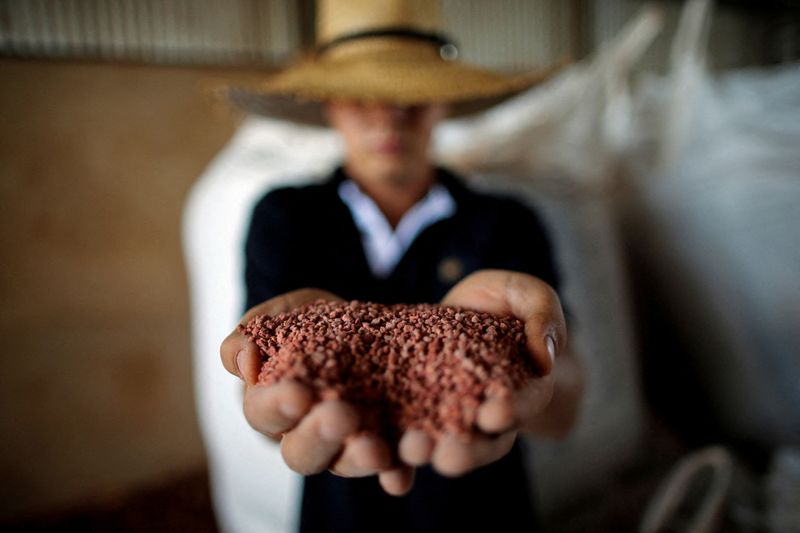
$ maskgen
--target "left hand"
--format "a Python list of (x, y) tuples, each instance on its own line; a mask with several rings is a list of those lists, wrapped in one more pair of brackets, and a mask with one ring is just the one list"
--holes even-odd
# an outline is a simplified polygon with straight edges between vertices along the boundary
[[(475, 432), (466, 436), (447, 435), (435, 442), (425, 433), (418, 430), (405, 432), (399, 444), (399, 456), (407, 465), (418, 466), (430, 463), (440, 474), (451, 477), (459, 476), (499, 459), (509, 452), (519, 431), (562, 436), (573, 422), (582, 384), (581, 380), (574, 377), (581, 374), (575, 361), (565, 352), (567, 333), (563, 314), (558, 296), (550, 286), (536, 277), (516, 272), (497, 270), (483, 270), (471, 274), (450, 290), (440, 303), (503, 315), (512, 315), (523, 321), (527, 347), (540, 374), (509, 399), (489, 398), (479, 407)], [(552, 403), (557, 381), (563, 381), (569, 388), (558, 395), (561, 405), (557, 409)], [(553, 371), (563, 362), (569, 372), (566, 380), (557, 380), (563, 373)]]

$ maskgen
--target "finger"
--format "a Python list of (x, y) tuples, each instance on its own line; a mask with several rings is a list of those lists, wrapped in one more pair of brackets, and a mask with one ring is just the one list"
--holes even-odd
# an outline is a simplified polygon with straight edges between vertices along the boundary
[(515, 418), (521, 429), (528, 429), (532, 427), (536, 419), (550, 404), (553, 397), (555, 380), (552, 375), (530, 380), (523, 389), (516, 393), (514, 399), (514, 404)]
[(519, 273), (512, 273), (506, 280), (506, 293), (513, 314), (525, 322), (526, 344), (543, 375), (549, 374), (553, 369), (557, 355), (566, 346), (567, 338), (566, 324), (558, 295), (551, 286), (535, 277)]
[(498, 460), (509, 452), (516, 437), (516, 431), (510, 431), (495, 437), (489, 437), (472, 434), (466, 439), (464, 437), (450, 434), (443, 437), (437, 444), (432, 456), (432, 464), (435, 470), (446, 477), (455, 477), (463, 475), (477, 468)]
[(523, 319), (525, 324), (524, 329), (526, 337), (526, 346), (542, 375), (547, 375), (553, 370), (557, 356), (564, 349), (566, 342), (566, 329), (560, 325), (564, 322), (555, 323), (552, 314), (544, 312), (537, 312), (530, 314)]
[(316, 404), (295, 429), (285, 434), (281, 442), (281, 451), (285, 462), (293, 470), (304, 475), (310, 475), (326, 470), (342, 449), (346, 438), (357, 431), (359, 422), (357, 412), (345, 402), (338, 400), (331, 400)]
[(523, 388), (519, 390), (510, 398), (491, 397), (481, 404), (478, 410), (476, 423), (479, 429), (487, 433), (500, 433), (510, 430), (513, 426), (524, 427), (529, 427), (532, 421), (548, 407), (553, 397), (555, 380), (552, 375), (531, 379)]
[(275, 436), (292, 429), (298, 422), (311, 408), (314, 402), (313, 392), (307, 387), (292, 380), (283, 380), (276, 384), (267, 386), (260, 385), (248, 386), (245, 391), (244, 402), (244, 414), (249, 424), (258, 431), (270, 436)]
[(378, 478), (381, 487), (389, 494), (393, 496), (402, 496), (408, 493), (413, 486), (415, 475), (415, 469), (407, 466), (403, 466), (398, 468), (381, 472), (379, 473)]
[(421, 430), (412, 429), (405, 432), (400, 441), (398, 447), (398, 453), (401, 460), (407, 464), (413, 466), (421, 466), (430, 463), (434, 447), (434, 442), (428, 434)]
[(344, 450), (339, 458), (334, 464), (331, 469), (334, 474), (346, 477), (362, 477), (372, 475), (388, 469), (391, 465), (392, 460), (389, 448), (385, 441), (376, 435), (368, 434), (363, 434), (348, 439), (344, 446)]
[(220, 348), (220, 353), (223, 365), (228, 372), (242, 379), (249, 385), (253, 385), (257, 383), (262, 359), (258, 346), (242, 333), (234, 330), (223, 342)]
[(490, 397), (480, 405), (478, 409), (476, 422), (479, 429), (487, 433), (501, 433), (512, 428), (516, 421), (516, 417), (514, 399), (510, 398)]

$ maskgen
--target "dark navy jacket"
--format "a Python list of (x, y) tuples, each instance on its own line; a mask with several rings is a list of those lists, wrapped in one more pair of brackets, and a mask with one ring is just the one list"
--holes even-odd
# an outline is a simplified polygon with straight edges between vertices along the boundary
[[(455, 214), (422, 230), (388, 278), (380, 279), (371, 274), (361, 243), (361, 237), (347, 206), (338, 197), (338, 185), (347, 177), (340, 168), (323, 184), (283, 188), (271, 191), (255, 206), (246, 243), (247, 308), (282, 293), (307, 286), (325, 289), (345, 298), (385, 303), (438, 302), (460, 278), (478, 269), (495, 268), (531, 273), (558, 288), (558, 280), (546, 232), (535, 215), (518, 201), (505, 197), (476, 193), (465, 187), (456, 176), (440, 168), (436, 179), (449, 190), (457, 206)], [(418, 470), (415, 485), (409, 494), (399, 498), (385, 495), (375, 478), (345, 479), (326, 473), (305, 477), (300, 526), (302, 532), (477, 531), (534, 531), (536, 527), (531, 498), (518, 444), (501, 460), (456, 479), (443, 478), (427, 467)]]

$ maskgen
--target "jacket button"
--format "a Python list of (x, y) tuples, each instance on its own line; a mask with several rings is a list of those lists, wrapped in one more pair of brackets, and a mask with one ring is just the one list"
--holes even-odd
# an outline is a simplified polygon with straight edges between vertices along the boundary
[(464, 276), (465, 267), (463, 262), (456, 257), (448, 257), (441, 261), (438, 266), (438, 277), (442, 283), (450, 285), (454, 284)]

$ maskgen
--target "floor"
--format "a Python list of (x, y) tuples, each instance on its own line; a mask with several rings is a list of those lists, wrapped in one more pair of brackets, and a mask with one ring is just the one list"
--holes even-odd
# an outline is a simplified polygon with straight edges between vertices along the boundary
[(212, 533), (218, 531), (213, 513), (208, 485), (208, 477), (206, 471), (198, 471), (180, 478), (167, 481), (136, 492), (104, 497), (94, 503), (75, 508), (20, 519), (4, 524), (0, 523), (0, 529), (4, 531), (47, 531), (118, 532), (122, 533), (147, 531), (148, 533), (175, 532)]

